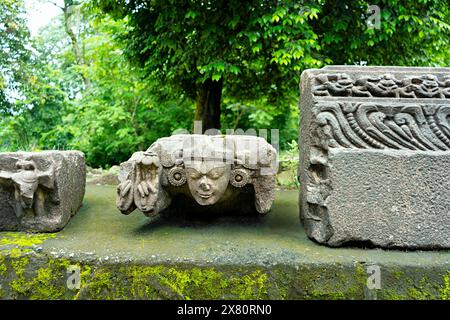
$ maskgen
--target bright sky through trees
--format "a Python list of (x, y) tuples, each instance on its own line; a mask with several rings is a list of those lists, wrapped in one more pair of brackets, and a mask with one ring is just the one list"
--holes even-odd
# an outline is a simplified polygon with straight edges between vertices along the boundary
[[(49, 1), (45, 0), (25, 0), (25, 5), (27, 12), (26, 18), (28, 22), (28, 27), (32, 35), (33, 36), (37, 36), (39, 28), (43, 27), (51, 21), (51, 19), (61, 13), (61, 10)], [(59, 5), (62, 5), (62, 0), (53, 0), (51, 1)]]

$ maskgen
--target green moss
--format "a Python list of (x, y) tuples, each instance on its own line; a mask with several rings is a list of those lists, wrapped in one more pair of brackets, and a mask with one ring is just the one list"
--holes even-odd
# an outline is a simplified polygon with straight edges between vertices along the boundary
[(46, 262), (42, 268), (35, 268), (34, 264), (30, 262), (30, 257), (24, 254), (22, 250), (16, 248), (9, 252), (9, 265), (4, 265), (7, 271), (11, 270), (12, 279), (9, 283), (9, 287), (14, 298), (45, 299), (57, 299), (62, 298), (65, 292), (65, 287), (60, 284), (64, 281), (64, 276), (69, 265), (69, 261), (64, 259), (51, 259)]
[(13, 270), (15, 273), (15, 279), (10, 282), (10, 286), (12, 290), (16, 293), (20, 295), (25, 295), (27, 294), (26, 283), (27, 283), (25, 275), (26, 267), (28, 265), (29, 261), (28, 257), (23, 257), (19, 258), (15, 256), (13, 258), (16, 258), (11, 261), (11, 266)]
[(40, 268), (37, 272), (37, 276), (31, 279), (26, 285), (33, 292), (30, 296), (31, 299), (58, 299), (63, 297), (66, 290), (65, 286), (60, 284), (66, 284), (65, 278), (67, 270), (70, 264), (69, 260), (61, 259), (57, 259), (53, 260), (50, 260), (45, 268)]
[[(248, 266), (194, 267), (187, 265), (135, 265), (95, 264), (79, 263), (81, 274), (81, 288), (77, 290), (70, 290), (67, 285), (68, 276), (67, 269), (73, 262), (63, 259), (55, 259), (33, 252), (24, 252), (23, 249), (15, 248), (5, 256), (0, 255), (3, 268), (1, 272), (8, 276), (0, 297), (39, 299), (211, 299), (357, 299), (364, 298), (367, 276), (364, 264), (358, 263), (353, 266), (318, 266), (295, 269), (285, 266), (274, 267), (269, 269)], [(442, 283), (436, 283), (435, 278), (426, 274), (421, 278), (414, 272), (407, 277), (398, 275), (399, 271), (391, 272), (383, 284), (378, 297), (384, 299), (449, 299), (450, 285), (450, 272), (445, 274)]]
[(395, 290), (385, 289), (387, 290), (383, 290), (383, 294), (382, 299), (387, 300), (406, 300), (408, 299), (407, 295), (403, 294), (400, 293)]
[(6, 274), (7, 268), (5, 263), (5, 259), (1, 254), (0, 256), (0, 276), (4, 276)]
[(426, 275), (419, 278), (413, 273), (408, 277), (402, 272), (403, 277), (398, 279), (397, 278), (394, 272), (393, 276), (402, 283), (406, 283), (406, 287), (402, 289), (400, 288), (383, 290), (383, 299), (396, 300), (433, 300), (437, 299), (446, 300), (450, 300), (450, 270), (446, 273), (442, 275), (442, 284), (436, 283), (436, 281), (432, 281), (430, 277)]
[(404, 278), (404, 274), (403, 272), (399, 270), (396, 270), (392, 272), (393, 277), (397, 280), (401, 280), (402, 278), (403, 276)]
[(28, 247), (39, 244), (43, 243), (45, 240), (56, 237), (56, 234), (28, 234), (20, 232), (9, 232), (0, 234), (0, 248), (6, 246), (11, 246)]
[[(362, 264), (357, 263), (354, 270), (338, 272), (333, 268), (332, 269), (324, 268), (318, 269), (319, 273), (316, 277), (318, 280), (310, 282), (307, 298), (314, 299), (329, 299), (334, 300), (363, 298), (367, 275)], [(306, 275), (307, 279), (315, 278), (310, 275)]]
[(447, 273), (443, 275), (443, 286), (438, 290), (439, 292), (439, 299), (444, 300), (450, 300), (450, 271), (447, 272)]
[(129, 288), (130, 293), (134, 298), (143, 297), (149, 299), (162, 298), (185, 299), (198, 298), (215, 299), (226, 298), (225, 294), (238, 299), (259, 299), (267, 297), (267, 287), (266, 289), (267, 275), (261, 270), (256, 270), (247, 274), (243, 274), (236, 270), (236, 273), (227, 274), (213, 268), (190, 268), (176, 267), (154, 266), (133, 266), (131, 267), (122, 269), (130, 283)]
[(113, 298), (110, 292), (113, 286), (111, 279), (111, 273), (103, 270), (101, 270), (94, 273), (85, 288), (88, 288), (90, 292), (90, 298), (94, 299)]

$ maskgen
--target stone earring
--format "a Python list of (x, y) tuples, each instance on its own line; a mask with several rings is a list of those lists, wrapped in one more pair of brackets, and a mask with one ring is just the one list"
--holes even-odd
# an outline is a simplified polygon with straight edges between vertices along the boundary
[(247, 171), (243, 169), (234, 169), (232, 170), (231, 171), (230, 178), (230, 182), (234, 187), (238, 187), (239, 188), (243, 187), (248, 183), (249, 179), (249, 175)]
[(170, 169), (168, 173), (168, 179), (170, 183), (171, 184), (175, 186), (181, 186), (186, 183), (187, 179), (185, 172), (185, 170), (181, 167), (174, 167)]

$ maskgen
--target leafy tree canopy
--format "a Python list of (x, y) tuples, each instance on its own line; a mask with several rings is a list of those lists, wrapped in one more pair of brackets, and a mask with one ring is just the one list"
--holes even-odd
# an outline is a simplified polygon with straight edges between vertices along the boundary
[(30, 57), (29, 45), (29, 34), (24, 16), (25, 12), (23, 0), (2, 0), (0, 3), (0, 114), (10, 114), (13, 110), (14, 105), (13, 100), (20, 95), (19, 89), (20, 83), (24, 81), (25, 75), (24, 69)]
[[(286, 98), (296, 92), (300, 71), (310, 67), (319, 67), (325, 64), (354, 64), (362, 61), (374, 65), (431, 65), (448, 62), (448, 54), (442, 55), (442, 51), (449, 49), (450, 19), (448, 2), (437, 0), (406, 1), (398, 0), (363, 1), (341, 1), (255, 0), (251, 1), (221, 0), (93, 0), (93, 5), (118, 18), (128, 17), (128, 23), (132, 28), (125, 40), (127, 44), (126, 53), (143, 67), (147, 74), (155, 76), (163, 83), (170, 83), (175, 89), (185, 93), (197, 102), (197, 118), (204, 121), (204, 129), (220, 126), (220, 112), (222, 88), (225, 96), (240, 102), (265, 98), (267, 106), (274, 105), (286, 109)], [(370, 28), (367, 23), (372, 14), (368, 9), (370, 4), (376, 4), (380, 9), (380, 28)]]

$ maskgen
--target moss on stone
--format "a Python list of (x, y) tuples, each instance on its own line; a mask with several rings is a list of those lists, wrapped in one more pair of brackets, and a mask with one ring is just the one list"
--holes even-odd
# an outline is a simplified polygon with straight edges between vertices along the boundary
[[(9, 250), (0, 250), (0, 273), (4, 275), (0, 297), (19, 299), (27, 298), (32, 299), (299, 299), (364, 299), (367, 276), (364, 263), (357, 263), (353, 266), (343, 265), (319, 265), (296, 268), (288, 266), (277, 266), (264, 268), (257, 266), (224, 266), (208, 267), (179, 264), (167, 265), (143, 265), (118, 263), (100, 264), (81, 262), (74, 262), (66, 259), (50, 257), (42, 253), (37, 253), (24, 248), (13, 248)], [(434, 271), (393, 269), (385, 274), (387, 280), (382, 283), (382, 290), (377, 290), (378, 299), (449, 299), (450, 287), (450, 272), (443, 274), (442, 283), (432, 276)], [(81, 288), (77, 290), (70, 290), (67, 285), (68, 276), (67, 270), (70, 265), (79, 265), (81, 273)]]
[(0, 248), (6, 246), (30, 247), (36, 245), (43, 243), (45, 240), (56, 237), (56, 234), (52, 233), (44, 234), (30, 234), (19, 232), (9, 232), (5, 233), (0, 233)]
[[(181, 266), (165, 266), (157, 265), (155, 266), (136, 266), (124, 267), (120, 270), (125, 276), (129, 283), (129, 292), (132, 298), (141, 298), (152, 299), (161, 298), (184, 299), (200, 298), (209, 299), (218, 299), (230, 297), (237, 299), (259, 299), (267, 297), (267, 289), (266, 285), (268, 276), (264, 271), (257, 269), (249, 273), (245, 273), (238, 269), (230, 273), (221, 271), (214, 268), (199, 268), (201, 267), (188, 268)], [(115, 292), (122, 295), (124, 291), (122, 288), (122, 292)]]
[(25, 275), (26, 267), (28, 265), (29, 261), (28, 257), (19, 257), (14, 255), (10, 255), (13, 259), (10, 264), (12, 269), (15, 274), (15, 278), (10, 282), (10, 286), (13, 291), (19, 295), (25, 295), (27, 294), (26, 283), (27, 283)]
[(38, 269), (37, 276), (31, 279), (27, 284), (28, 288), (32, 289), (32, 293), (30, 296), (31, 299), (58, 299), (63, 297), (65, 293), (66, 289), (66, 281), (67, 269), (71, 263), (65, 259), (55, 259), (53, 260), (49, 260), (47, 266), (43, 268)]
[(5, 276), (7, 269), (6, 265), (5, 264), (5, 259), (1, 254), (0, 256), (0, 276)]
[(88, 288), (90, 292), (90, 299), (102, 299), (106, 298), (109, 299), (113, 299), (113, 296), (111, 294), (111, 289), (113, 288), (113, 284), (111, 281), (111, 273), (104, 270), (99, 270), (92, 274), (88, 282), (84, 288)]
[(450, 300), (450, 271), (447, 272), (447, 273), (443, 275), (443, 284), (441, 288), (439, 288), (439, 299), (444, 300)]

